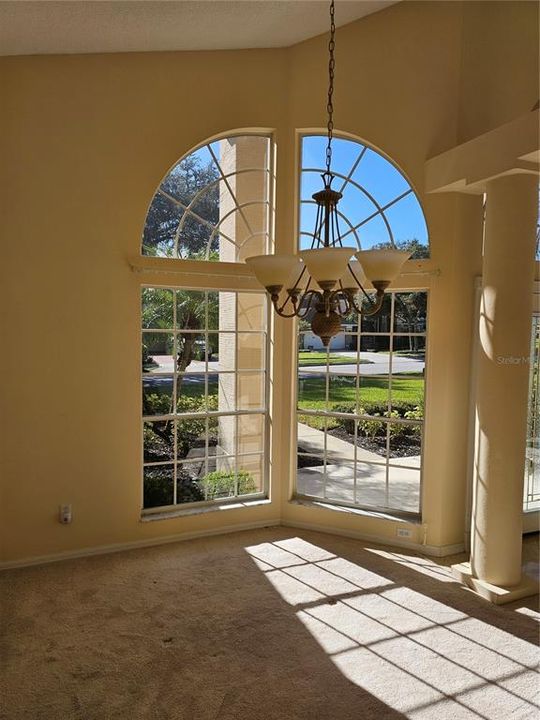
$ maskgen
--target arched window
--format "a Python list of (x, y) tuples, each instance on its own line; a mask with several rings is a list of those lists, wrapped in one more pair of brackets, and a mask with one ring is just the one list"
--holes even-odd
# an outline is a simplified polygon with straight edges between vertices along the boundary
[[(222, 265), (200, 274), (196, 288), (188, 284), (192, 280), (179, 270), (178, 284), (170, 274), (167, 285), (141, 282), (141, 350), (143, 474), (142, 513), (146, 515), (181, 512), (193, 505), (221, 505), (242, 498), (243, 502), (268, 496), (268, 384), (267, 299), (264, 291), (236, 287), (230, 267)], [(151, 202), (143, 234), (142, 255), (155, 257), (240, 263), (248, 256), (270, 251), (272, 219), (273, 153), (271, 137), (260, 134), (239, 134), (207, 142), (178, 161), (161, 182)]]
[[(299, 497), (321, 500), (332, 504), (419, 515), (420, 499), (425, 388), (425, 361), (428, 303), (428, 294), (420, 278), (418, 286), (409, 280), (406, 289), (388, 291), (380, 312), (373, 316), (361, 317), (355, 312), (345, 319), (342, 332), (333, 338), (329, 349), (324, 348), (305, 320), (299, 323), (298, 356), (298, 453), (296, 493)], [(419, 202), (409, 182), (391, 162), (364, 144), (348, 139), (336, 138), (334, 142), (332, 170), (336, 174), (332, 187), (344, 194), (339, 204), (341, 236), (345, 245), (356, 245), (363, 250), (390, 245), (411, 250), (415, 258), (429, 258), (427, 227)], [(325, 165), (326, 137), (306, 136), (302, 141), (300, 180), (300, 248), (309, 248), (313, 241), (316, 207), (311, 195), (322, 188), (321, 174)]]
[[(341, 233), (346, 245), (355, 243), (363, 250), (389, 245), (404, 249), (411, 249), (415, 258), (429, 258), (428, 233), (422, 209), (411, 185), (402, 173), (385, 157), (361, 142), (349, 139), (334, 138), (332, 170), (336, 177), (332, 187), (344, 194), (338, 205)], [(316, 205), (311, 195), (322, 188), (321, 174), (325, 168), (326, 136), (314, 135), (302, 138), (300, 230), (300, 248), (305, 249), (311, 247), (316, 211)]]
[(270, 243), (273, 154), (270, 136), (245, 134), (222, 138), (206, 144), (191, 152), (174, 165), (161, 182), (150, 204), (143, 235), (142, 254), (151, 256), (218, 261), (242, 262), (247, 256), (268, 252)]

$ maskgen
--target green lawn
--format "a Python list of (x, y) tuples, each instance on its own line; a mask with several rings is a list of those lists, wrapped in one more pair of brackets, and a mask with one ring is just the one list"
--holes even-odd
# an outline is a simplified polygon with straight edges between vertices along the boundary
[[(344, 365), (357, 364), (357, 357), (346, 357), (334, 354), (327, 355), (327, 353), (322, 351), (308, 351), (300, 350), (298, 356), (298, 363), (299, 367), (312, 366), (326, 366), (328, 360), (328, 365)], [(371, 364), (370, 361), (364, 360), (360, 360), (360, 364)]]
[[(325, 393), (326, 383), (324, 377), (300, 379), (298, 389), (298, 408), (326, 411)], [(405, 403), (415, 406), (423, 403), (423, 393), (424, 383), (421, 377), (412, 377), (408, 379), (393, 379), (391, 391), (393, 403)], [(355, 377), (330, 376), (329, 393), (329, 409), (337, 405), (355, 405), (357, 396), (356, 381)], [(382, 405), (388, 402), (388, 378), (367, 377), (361, 379), (359, 393), (360, 405), (369, 409), (369, 405)]]

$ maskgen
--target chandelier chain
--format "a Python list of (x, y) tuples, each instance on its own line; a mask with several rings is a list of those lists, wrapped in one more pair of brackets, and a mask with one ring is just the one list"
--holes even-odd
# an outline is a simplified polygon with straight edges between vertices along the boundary
[(335, 13), (334, 0), (331, 0), (330, 7), (330, 37), (328, 45), (329, 56), (328, 73), (329, 80), (327, 106), (328, 120), (327, 124), (328, 138), (328, 142), (326, 150), (326, 174), (331, 178), (332, 143), (334, 123), (333, 122), (333, 98), (334, 88), (335, 66)]

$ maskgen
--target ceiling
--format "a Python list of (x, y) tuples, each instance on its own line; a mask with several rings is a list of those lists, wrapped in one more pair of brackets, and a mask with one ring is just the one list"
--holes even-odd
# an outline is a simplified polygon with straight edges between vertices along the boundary
[[(143, 0), (26, 1), (0, 1), (0, 55), (61, 54), (204, 50), (285, 47), (322, 33), (328, 29), (328, 2), (324, 0)], [(397, 0), (336, 0), (336, 25), (343, 25), (394, 4)]]

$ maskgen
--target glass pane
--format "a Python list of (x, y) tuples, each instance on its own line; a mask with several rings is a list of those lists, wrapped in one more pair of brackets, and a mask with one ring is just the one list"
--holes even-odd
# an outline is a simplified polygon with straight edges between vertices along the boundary
[(143, 377), (142, 398), (142, 410), (143, 416), (167, 415), (173, 413), (173, 375), (169, 376), (155, 376)]
[(399, 293), (395, 293), (394, 310), (394, 333), (400, 332), (409, 333), (421, 333), (426, 331), (427, 303), (427, 292), (421, 291), (419, 292)]
[(187, 211), (182, 218), (178, 228), (178, 253), (180, 258), (187, 259), (196, 259), (205, 260), (210, 259), (209, 254), (212, 247), (212, 243), (214, 226), (203, 221), (193, 215)]
[(410, 189), (409, 184), (406, 179), (388, 160), (378, 153), (370, 149), (367, 149), (353, 175), (353, 179), (365, 188), (377, 201), (381, 206), (384, 205), (400, 195)]
[(400, 417), (405, 417), (412, 420), (419, 420), (424, 418), (424, 388), (425, 382), (422, 375), (412, 374), (404, 376), (392, 377), (391, 392), (391, 403), (392, 411), (397, 412)]
[(298, 453), (324, 457), (326, 445), (326, 429), (328, 424), (332, 425), (331, 420), (323, 416), (298, 415), (298, 427), (297, 431)]
[(264, 386), (265, 374), (254, 372), (253, 373), (243, 372), (237, 372), (237, 410), (260, 409), (265, 407), (265, 390)]
[(387, 466), (374, 463), (359, 461), (356, 466), (357, 481), (356, 490), (356, 500), (358, 504), (367, 506), (384, 508), (387, 507), (387, 502), (388, 498), (386, 480)]
[(324, 461), (322, 455), (311, 455), (299, 453), (297, 463), (298, 470), (297, 473), (297, 490), (299, 494), (317, 497), (323, 497), (324, 493)]
[(172, 333), (158, 333), (144, 332), (142, 336), (142, 365), (143, 373), (169, 373), (173, 372), (173, 352), (174, 342)]
[(234, 331), (236, 327), (237, 306), (247, 294), (237, 294), (233, 292), (220, 292), (215, 294), (220, 298), (217, 304), (217, 312), (213, 311), (212, 316), (216, 315), (213, 323), (209, 324), (209, 329), (218, 329), (224, 331)]
[[(361, 330), (363, 334), (378, 333), (389, 333), (391, 322), (391, 294), (387, 293), (384, 297), (383, 304), (377, 313), (371, 315), (363, 314), (361, 318)], [(368, 313), (371, 307), (365, 298), (362, 302), (362, 307)], [(370, 298), (374, 299), (375, 297), (373, 293), (369, 293)]]
[(194, 215), (210, 224), (213, 228), (219, 221), (219, 182), (213, 182), (207, 186), (204, 190), (200, 191), (192, 200), (189, 205), (189, 209)]
[(214, 370), (227, 371), (234, 371), (236, 368), (236, 348), (237, 342), (235, 333), (208, 333), (208, 347), (207, 352), (208, 360)]
[(393, 232), (395, 241), (398, 245), (402, 244), (406, 247), (410, 242), (410, 238), (414, 238), (416, 242), (412, 244), (414, 251), (414, 257), (421, 258), (429, 257), (428, 235), (424, 215), (420, 205), (414, 193), (411, 193), (386, 210), (385, 213)]
[(171, 505), (174, 501), (174, 476), (173, 465), (168, 466), (156, 466), (144, 468), (144, 484), (143, 488), (144, 504), (144, 508), (150, 508)]
[(200, 488), (203, 493), (206, 500), (213, 500), (235, 496), (236, 480), (235, 459), (230, 457), (215, 457), (216, 469), (202, 476), (199, 483)]
[(236, 463), (237, 471), (237, 494), (240, 496), (263, 491), (264, 466), (263, 455), (250, 455), (248, 456), (239, 456)]
[(217, 330), (220, 326), (227, 311), (226, 303), (228, 302), (226, 298), (232, 296), (234, 299), (234, 293), (221, 293), (214, 291), (209, 291), (206, 293), (207, 311), (207, 330)]
[(179, 420), (177, 423), (177, 459), (183, 459), (204, 458), (206, 454), (206, 436), (207, 434), (205, 418), (191, 418), (188, 420)]
[(390, 397), (389, 390), (390, 385), (388, 376), (370, 375), (360, 376), (358, 402), (358, 410), (359, 414), (377, 415), (383, 415), (388, 409), (388, 403)]
[(388, 506), (394, 508), (413, 513), (419, 512), (420, 504), (420, 471), (413, 469), (389, 466), (388, 471)]
[(413, 335), (394, 335), (393, 340), (393, 372), (398, 374), (405, 373), (416, 373), (423, 374), (425, 369), (425, 337)]
[(206, 325), (206, 293), (203, 291), (181, 290), (176, 290), (176, 309), (177, 313), (176, 322), (176, 326), (178, 330), (187, 329), (192, 330), (205, 329)]
[(157, 288), (142, 288), (142, 327), (156, 329), (173, 329), (173, 292), (169, 290)]
[(206, 368), (205, 357), (206, 359), (206, 337), (204, 333), (189, 332), (176, 334), (176, 369), (180, 372), (188, 371), (193, 372), (205, 372)]
[(395, 464), (419, 469), (421, 465), (422, 425), (407, 425), (395, 423), (389, 424), (389, 460)]
[(177, 377), (177, 400), (176, 405), (177, 413), (196, 413), (206, 411), (208, 407), (205, 392), (205, 385), (206, 375), (202, 373), (190, 373), (188, 374), (179, 374)]
[(528, 410), (525, 470), (524, 501), (524, 511), (540, 510), (540, 316), (535, 315), (533, 319), (531, 339)]
[[(231, 456), (236, 454), (236, 416), (232, 415), (213, 417), (208, 418), (208, 445), (209, 463), (214, 456)], [(216, 467), (215, 462), (210, 469), (214, 470)]]
[(386, 243), (391, 241), (389, 230), (380, 213), (371, 218), (372, 213), (369, 214), (370, 219), (362, 223), (358, 230), (361, 240), (362, 250), (366, 250), (378, 247), (382, 243)]
[(373, 373), (388, 372), (388, 355), (390, 351), (390, 339), (389, 335), (368, 335), (362, 334), (360, 337), (360, 360), (362, 365), (374, 365), (384, 364), (385, 369), (377, 368), (362, 367), (360, 372), (367, 373)]
[(177, 504), (198, 502), (206, 499), (200, 485), (200, 478), (204, 476), (205, 472), (205, 464), (204, 460), (193, 462), (187, 462), (179, 464), (176, 466), (177, 478), (176, 484), (177, 490)]
[[(264, 329), (265, 324), (267, 301), (266, 296), (261, 293), (239, 293), (237, 305), (237, 329), (239, 332), (244, 331), (259, 331)], [(222, 325), (222, 330), (227, 328)]]
[(387, 438), (387, 424), (382, 418), (379, 420), (371, 420), (359, 419), (357, 425), (357, 459), (362, 461), (371, 462), (384, 462), (386, 458)]
[(326, 410), (326, 374), (323, 372), (309, 372), (302, 369), (299, 373), (298, 384), (298, 405), (299, 409), (308, 409), (316, 411), (322, 411)]
[(167, 421), (145, 422), (143, 427), (144, 449), (144, 462), (159, 462), (173, 459), (174, 451), (174, 421), (171, 420)]
[(234, 411), (236, 408), (236, 377), (235, 373), (213, 373), (208, 375), (208, 405), (209, 409), (218, 410), (221, 412)]
[(333, 366), (329, 370), (328, 409), (340, 412), (355, 412), (357, 404), (357, 379), (356, 374), (349, 374), (345, 375), (337, 374)]
[(240, 454), (258, 452), (262, 453), (264, 449), (264, 438), (265, 416), (250, 414), (248, 415), (242, 415), (238, 416), (238, 424), (237, 428), (238, 438), (238, 448), (237, 452)]
[(239, 333), (237, 337), (237, 366), (239, 370), (245, 370), (249, 369), (260, 370), (265, 370), (265, 335), (257, 333)]
[[(326, 467), (326, 498), (345, 503), (353, 503), (355, 498), (354, 489), (354, 479), (355, 469), (354, 460), (349, 458), (339, 459), (328, 459)], [(353, 449), (351, 445), (351, 456)]]
[(207, 148), (203, 147), (195, 151), (176, 164), (164, 180), (161, 187), (168, 193), (186, 205), (190, 203), (198, 192), (218, 177), (217, 169)]
[(176, 257), (175, 242), (178, 226), (184, 212), (178, 205), (158, 191), (154, 196), (146, 219), (143, 236), (142, 254), (151, 256), (164, 257)]

